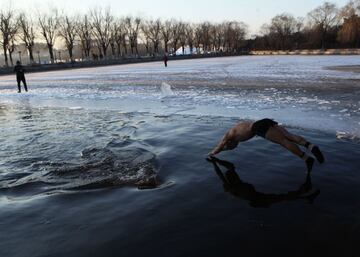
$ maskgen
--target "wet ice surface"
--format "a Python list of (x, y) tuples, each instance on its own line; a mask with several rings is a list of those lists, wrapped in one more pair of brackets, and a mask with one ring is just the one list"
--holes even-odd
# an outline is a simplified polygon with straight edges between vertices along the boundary
[[(350, 65), (358, 64), (357, 56), (274, 56), (269, 57), (239, 57), (190, 60), (171, 62), (168, 68), (164, 68), (161, 63), (150, 63), (27, 74), (30, 93), (16, 94), (14, 76), (0, 77), (0, 106), (1, 160), (1, 189), (18, 188), (31, 183), (38, 186), (39, 192), (66, 189), (100, 187), (131, 184), (156, 186), (158, 182), (154, 162), (156, 158), (148, 147), (141, 144), (141, 140), (131, 141), (131, 145), (111, 149), (109, 144), (119, 137), (124, 140), (117, 144), (124, 144), (133, 139), (133, 135), (141, 124), (137, 124), (140, 114), (148, 114), (152, 117), (169, 117), (173, 115), (191, 115), (195, 117), (209, 117), (215, 122), (219, 116), (237, 119), (258, 119), (266, 117), (275, 119), (286, 126), (313, 130), (328, 133), (339, 138), (358, 142), (360, 133), (360, 74), (348, 72), (329, 70), (328, 66)], [(91, 156), (79, 155), (91, 151)]]
[[(28, 74), (27, 78), (31, 92), (25, 96), (16, 94), (13, 76), (2, 77), (0, 81), (0, 103), (26, 105), (34, 107), (59, 107), (117, 110), (125, 112), (139, 111), (160, 114), (170, 114), (174, 113), (234, 117), (256, 119), (266, 117), (277, 119), (284, 124), (303, 128), (318, 129), (348, 137), (359, 136), (360, 114), (360, 74), (326, 69), (330, 66), (351, 65), (359, 63), (357, 56), (269, 56), (265, 57), (237, 57), (178, 61), (174, 62), (166, 69), (159, 63), (151, 63), (50, 72), (46, 73)], [(164, 89), (164, 84), (171, 87)]]

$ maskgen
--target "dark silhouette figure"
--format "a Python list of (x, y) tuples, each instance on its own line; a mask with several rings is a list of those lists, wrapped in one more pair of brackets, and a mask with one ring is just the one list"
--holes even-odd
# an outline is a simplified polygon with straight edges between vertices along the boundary
[[(215, 157), (210, 157), (206, 159), (213, 164), (215, 171), (223, 183), (224, 190), (239, 198), (244, 199), (248, 201), (250, 206), (254, 207), (267, 208), (273, 204), (285, 201), (291, 201), (303, 199), (307, 200), (309, 203), (313, 203), (316, 197), (320, 194), (320, 190), (317, 190), (311, 193), (312, 187), (310, 172), (307, 173), (305, 182), (297, 190), (282, 194), (271, 194), (263, 193), (256, 191), (254, 186), (241, 180), (235, 170), (235, 166), (230, 162), (219, 159)], [(219, 166), (220, 165), (228, 169), (223, 173)]]
[(167, 67), (168, 58), (167, 53), (165, 53), (163, 59), (165, 67)]
[(24, 73), (25, 71), (23, 67), (20, 62), (21, 61), (17, 61), (15, 66), (14, 68), (14, 72), (16, 72), (16, 76), (18, 88), (18, 93), (21, 93), (21, 86), (20, 84), (22, 81), (26, 92), (28, 91), (26, 82)]

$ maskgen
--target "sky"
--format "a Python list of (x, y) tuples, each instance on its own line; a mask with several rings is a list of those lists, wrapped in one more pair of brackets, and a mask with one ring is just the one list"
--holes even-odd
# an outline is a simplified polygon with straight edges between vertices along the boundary
[[(222, 0), (218, 1), (210, 0), (178, 0), (180, 1), (168, 0), (0, 0), (0, 8), (11, 4), (13, 8), (26, 10), (47, 9), (51, 6), (57, 7), (73, 14), (77, 12), (84, 13), (95, 7), (105, 7), (110, 6), (113, 14), (120, 17), (127, 15), (139, 15), (149, 18), (160, 18), (164, 19), (171, 18), (175, 18), (191, 22), (200, 22), (204, 21), (219, 22), (226, 20), (235, 20), (244, 22), (249, 25), (250, 34), (257, 34), (262, 24), (270, 22), (271, 18), (282, 13), (289, 13), (297, 17), (305, 17), (308, 12), (321, 5), (326, 1), (322, 0)], [(339, 7), (343, 6), (350, 0), (328, 0), (329, 2), (334, 3)]]

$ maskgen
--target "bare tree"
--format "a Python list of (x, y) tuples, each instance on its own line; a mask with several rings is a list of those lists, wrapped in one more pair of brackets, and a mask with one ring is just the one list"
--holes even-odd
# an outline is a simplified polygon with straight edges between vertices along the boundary
[(211, 28), (211, 23), (209, 22), (204, 22), (200, 24), (201, 34), (201, 42), (203, 46), (204, 51), (206, 52), (210, 50), (211, 50), (211, 40), (212, 42), (210, 30)]
[(20, 30), (21, 32), (19, 36), (24, 43), (29, 55), (30, 63), (34, 63), (33, 49), (35, 44), (35, 28), (34, 24), (32, 20), (26, 17), (27, 16), (23, 13), (22, 12), (19, 16), (19, 22)]
[(127, 33), (129, 40), (131, 52), (131, 54), (134, 54), (134, 48), (136, 55), (140, 54), (138, 52), (138, 40), (140, 27), (141, 23), (141, 19), (139, 17), (135, 18), (129, 16), (125, 18), (125, 26), (127, 30)]
[(318, 29), (321, 34), (321, 48), (324, 49), (325, 47), (327, 34), (331, 27), (333, 26), (338, 22), (337, 17), (338, 11), (335, 4), (327, 2), (324, 3), (324, 4), (316, 8), (307, 14), (310, 21), (315, 29)]
[(185, 54), (185, 47), (188, 41), (187, 34), (186, 35), (186, 30), (189, 25), (188, 23), (183, 23), (183, 21), (179, 27), (179, 39), (180, 45), (182, 49), (182, 54)]
[(17, 35), (13, 34), (10, 39), (10, 42), (8, 48), (9, 57), (11, 65), (12, 67), (14, 64), (12, 56), (16, 48), (15, 37)]
[(114, 19), (110, 12), (110, 8), (105, 9), (107, 10), (97, 9), (93, 9), (91, 12), (92, 24), (95, 37), (98, 42), (99, 47), (99, 51), (101, 49), (104, 56), (106, 59), (107, 54), (107, 50), (109, 46), (111, 38), (111, 29)]
[(4, 56), (5, 60), (5, 65), (9, 67), (8, 58), (8, 52), (9, 50), (11, 54), (14, 50), (10, 51), (14, 45), (14, 39), (16, 34), (18, 30), (18, 24), (17, 19), (16, 19), (14, 10), (10, 9), (6, 10), (8, 11), (0, 11), (0, 31), (2, 35), (2, 39), (0, 43), (3, 49)]
[(202, 34), (202, 29), (200, 24), (196, 24), (198, 25), (195, 25), (194, 34), (194, 44), (197, 51), (199, 54), (201, 51), (202, 36), (203, 32)]
[(150, 20), (145, 24), (147, 24), (149, 37), (153, 44), (154, 53), (157, 54), (159, 53), (160, 38), (161, 34), (162, 24), (160, 19), (155, 19), (157, 20)]
[(143, 39), (146, 51), (146, 55), (150, 55), (150, 51), (151, 37), (149, 30), (149, 27), (147, 23), (142, 23), (140, 27), (141, 28), (142, 36), (141, 38)]
[(123, 19), (117, 20), (114, 26), (114, 32), (115, 42), (117, 46), (117, 56), (119, 57), (125, 55), (127, 55), (127, 31), (125, 25), (125, 20)]
[(193, 38), (195, 37), (194, 32), (193, 24), (188, 24), (185, 29), (185, 34), (187, 38), (188, 43), (190, 50), (190, 54), (193, 54), (194, 44), (195, 39)]
[(268, 50), (271, 46), (269, 37), (270, 31), (270, 25), (268, 24), (263, 24), (260, 28), (258, 37), (257, 35), (252, 46), (253, 49), (258, 50)]
[(58, 12), (56, 9), (53, 9), (50, 14), (42, 13), (38, 14), (39, 18), (38, 19), (41, 32), (42, 35), (46, 42), (50, 56), (51, 63), (54, 63), (54, 46), (58, 33), (58, 27), (59, 23)]
[(91, 24), (89, 20), (88, 15), (84, 15), (80, 20), (77, 25), (77, 33), (80, 39), (81, 47), (86, 59), (89, 59), (92, 45), (92, 36), (93, 32)]
[(70, 17), (67, 15), (64, 16), (59, 18), (59, 36), (64, 40), (66, 47), (68, 51), (71, 62), (74, 62), (73, 51), (75, 42), (77, 35), (77, 22), (75, 17)]
[(180, 21), (174, 20), (172, 22), (171, 32), (172, 44), (172, 52), (176, 54), (178, 42), (180, 41), (181, 33), (183, 25), (184, 24)]
[(343, 19), (351, 17), (356, 15), (359, 16), (360, 14), (360, 0), (350, 0), (344, 7), (340, 9), (339, 14), (340, 19)]
[(210, 30), (211, 38), (211, 48), (215, 51), (219, 50), (218, 49), (217, 45), (218, 39), (218, 25), (216, 24), (211, 24)]
[(117, 29), (117, 25), (115, 21), (112, 24), (111, 28), (110, 39), (110, 46), (111, 50), (112, 58), (115, 58), (116, 54), (116, 43)]
[(281, 49), (288, 49), (290, 46), (290, 39), (292, 35), (296, 30), (297, 23), (295, 18), (290, 14), (288, 14), (284, 13), (276, 16), (271, 20), (270, 31), (278, 41), (278, 47)]
[(342, 20), (343, 18), (343, 23), (340, 30), (338, 34), (338, 40), (344, 45), (352, 47), (360, 47), (360, 16), (359, 18), (360, 12), (360, 0), (356, 0), (358, 1), (351, 1), (341, 9), (339, 15)]
[(168, 46), (171, 39), (172, 24), (172, 20), (166, 20), (163, 24), (162, 28), (161, 29), (162, 38), (164, 43), (164, 49), (165, 53), (168, 53)]
[(360, 17), (356, 15), (354, 15), (348, 18), (345, 18), (342, 26), (338, 34), (338, 40), (343, 44), (347, 46), (356, 47), (360, 47)]
[(234, 21), (229, 21), (231, 22), (227, 22), (226, 31), (225, 35), (226, 33), (225, 41), (227, 42), (228, 50), (232, 52), (237, 51), (240, 49), (247, 33), (247, 27), (245, 23)]

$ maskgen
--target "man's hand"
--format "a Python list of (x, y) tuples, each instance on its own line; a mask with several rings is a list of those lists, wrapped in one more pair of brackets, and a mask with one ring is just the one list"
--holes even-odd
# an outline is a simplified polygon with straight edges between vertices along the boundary
[(217, 161), (218, 160), (213, 152), (211, 152), (207, 155), (206, 160), (213, 163)]
[(212, 161), (212, 160), (215, 156), (213, 152), (211, 152), (207, 154), (206, 160), (211, 161)]
[(217, 154), (214, 152), (214, 150), (210, 152), (206, 155), (209, 157), (213, 157)]

